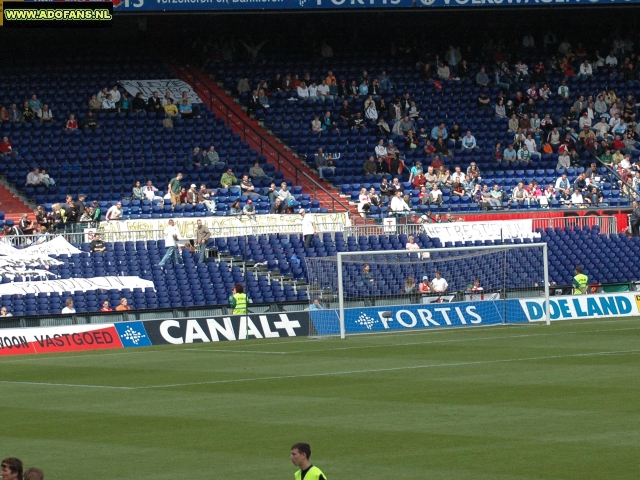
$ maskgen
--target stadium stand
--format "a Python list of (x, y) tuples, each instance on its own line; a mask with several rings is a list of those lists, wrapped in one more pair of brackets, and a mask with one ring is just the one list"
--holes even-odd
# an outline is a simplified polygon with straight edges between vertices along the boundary
[[(265, 67), (242, 61), (210, 63), (209, 70), (229, 90), (235, 92), (240, 79), (247, 76), (251, 86), (267, 85), (268, 107), (254, 103), (248, 92), (238, 95), (239, 101), (247, 105), (249, 110), (311, 165), (319, 148), (333, 156), (337, 164), (334, 171), (325, 169), (325, 177), (344, 196), (357, 204), (361, 188), (378, 190), (383, 177), (398, 177), (410, 199), (411, 207), (426, 213), (477, 211), (484, 206), (472, 195), (473, 181), (463, 185), (464, 195), (455, 195), (452, 191), (456, 186), (450, 182), (444, 185), (442, 203), (436, 206), (420, 204), (420, 188), (409, 182), (410, 170), (419, 160), (425, 168), (434, 161), (436, 154), (452, 174), (454, 166), (461, 166), (463, 173), (473, 163), (479, 168), (482, 183), (499, 185), (508, 198), (520, 181), (527, 187), (536, 180), (542, 188), (555, 183), (562, 172), (566, 172), (571, 185), (595, 161), (601, 178), (598, 202), (604, 206), (629, 206), (628, 192), (619, 190), (619, 173), (624, 173), (619, 164), (608, 165), (597, 160), (589, 149), (584, 148), (577, 117), (567, 118), (567, 114), (583, 95), (583, 106), (577, 116), (584, 110), (597, 121), (599, 116), (589, 104), (598, 93), (615, 91), (620, 99), (640, 93), (637, 82), (628, 80), (622, 73), (613, 75), (608, 68), (597, 69), (592, 76), (569, 75), (566, 70), (547, 68), (541, 73), (536, 69), (543, 58), (527, 53), (520, 56), (532, 74), (535, 70), (540, 78), (527, 75), (526, 80), (504, 74), (512, 84), (496, 84), (491, 75), (488, 87), (478, 85), (476, 77), (482, 63), (470, 63), (468, 73), (462, 77), (438, 78), (432, 61), (431, 72), (424, 74), (414, 61), (357, 52), (336, 56), (323, 66), (294, 55), (284, 58), (277, 56)], [(366, 94), (353, 95), (341, 89), (333, 99), (314, 101), (296, 88), (303, 76), (316, 85), (329, 76), (360, 84), (367, 70), (369, 79), (380, 78), (383, 70), (391, 85), (371, 98)], [(524, 133), (531, 133), (537, 150), (529, 161), (508, 161), (502, 156), (495, 157), (496, 144), (500, 143), (500, 154), (516, 138), (509, 125), (511, 113), (516, 114)], [(375, 148), (382, 137), (385, 146), (392, 139), (405, 163), (400, 175), (386, 162), (382, 162), (375, 173), (363, 173), (363, 165), (370, 156), (375, 156)], [(356, 126), (351, 118), (356, 112), (366, 113), (365, 103), (373, 99), (377, 106), (377, 115), (386, 117), (391, 133), (382, 136), (375, 120), (366, 120)], [(402, 115), (411, 113), (404, 105), (409, 106), (414, 102), (418, 112), (411, 121), (416, 138), (408, 140), (406, 134), (394, 133), (394, 124), (402, 124)], [(509, 207), (531, 209), (544, 207), (559, 208), (564, 204), (556, 192), (546, 206), (535, 199), (531, 202), (515, 202)], [(630, 154), (630, 163), (635, 163), (640, 155), (636, 125), (632, 122), (633, 139), (623, 152)], [(437, 135), (431, 131), (441, 124), (445, 127), (446, 155), (432, 149)], [(565, 144), (572, 163), (568, 168), (558, 168), (559, 147)], [(559, 142), (551, 145), (549, 154), (542, 151), (554, 126), (559, 126)], [(313, 130), (312, 123), (316, 117), (323, 119), (328, 111), (333, 127)], [(597, 134), (601, 142), (594, 152), (599, 156), (612, 146), (611, 138)], [(498, 99), (501, 106), (519, 101), (516, 90), (524, 94), (520, 105), (496, 111)], [(466, 130), (471, 130), (474, 148), (464, 148), (462, 142)], [(399, 100), (402, 114), (396, 123), (392, 105)], [(273, 86), (276, 78), (291, 78), (290, 86)], [(369, 214), (375, 217), (384, 215), (388, 208), (384, 205)], [(569, 93), (566, 99), (557, 92), (566, 85)], [(343, 100), (348, 102), (350, 113), (343, 115)], [(479, 99), (488, 94), (489, 106), (485, 107)], [(451, 135), (456, 124), (463, 137)], [(534, 107), (529, 107), (528, 97), (535, 98)], [(547, 113), (553, 121), (545, 122)]]

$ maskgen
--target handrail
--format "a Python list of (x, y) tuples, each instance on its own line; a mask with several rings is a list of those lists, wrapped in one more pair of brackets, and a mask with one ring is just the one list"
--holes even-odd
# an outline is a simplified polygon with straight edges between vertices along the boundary
[(628, 187), (628, 190), (620, 187), (620, 190), (630, 203), (633, 199), (628, 191), (633, 191), (633, 187), (629, 183), (624, 181), (619, 173), (614, 169), (610, 166), (606, 164), (594, 153), (593, 149), (587, 148), (585, 145), (585, 150), (601, 165), (605, 167), (612, 176), (620, 181), (620, 185)]
[[(260, 131), (236, 115), (238, 119), (234, 124), (238, 127), (242, 128), (243, 140), (247, 142), (247, 129), (255, 136), (249, 138), (254, 144), (259, 145), (261, 155), (265, 155), (265, 150), (265, 145), (271, 147), (272, 151), (267, 151), (266, 154), (270, 156), (272, 160), (277, 161), (279, 171), (282, 171), (294, 176), (296, 185), (306, 187), (313, 192), (313, 198), (317, 200), (317, 192), (318, 190), (326, 194), (331, 200), (332, 211), (336, 211), (336, 204), (346, 212), (350, 211), (350, 207), (338, 199), (336, 193), (328, 191), (307, 173), (303, 171), (288, 158), (280, 153), (280, 147), (276, 145), (269, 139), (265, 138)], [(214, 108), (214, 100), (218, 101), (215, 108), (225, 113), (227, 125), (232, 122), (233, 111), (227, 102), (223, 98), (206, 86), (205, 82), (195, 73), (188, 67), (180, 67), (192, 81), (195, 91), (199, 89), (208, 94), (209, 108)]]

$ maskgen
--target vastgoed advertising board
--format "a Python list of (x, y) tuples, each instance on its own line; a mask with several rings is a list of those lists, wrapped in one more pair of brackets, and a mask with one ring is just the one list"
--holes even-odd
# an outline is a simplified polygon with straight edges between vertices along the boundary
[(192, 318), (123, 322), (112, 324), (92, 324), (31, 328), (0, 329), (0, 356), (6, 355), (37, 354), (71, 352), (89, 350), (127, 348), (161, 345), (173, 345), (254, 339), (267, 339), (308, 336), (309, 332), (309, 316), (307, 312), (289, 312), (274, 314), (253, 314), (246, 316), (228, 316), (208, 318)]

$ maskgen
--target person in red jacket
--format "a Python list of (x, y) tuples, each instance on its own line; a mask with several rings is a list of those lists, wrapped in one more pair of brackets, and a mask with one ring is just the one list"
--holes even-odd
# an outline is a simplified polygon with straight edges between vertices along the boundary
[(78, 126), (78, 124), (74, 114), (70, 114), (68, 121), (66, 123), (66, 128), (64, 128), (68, 131), (77, 130)]
[(0, 141), (0, 156), (9, 156), (13, 155), (12, 143), (9, 140), (7, 136), (6, 135), (1, 143)]

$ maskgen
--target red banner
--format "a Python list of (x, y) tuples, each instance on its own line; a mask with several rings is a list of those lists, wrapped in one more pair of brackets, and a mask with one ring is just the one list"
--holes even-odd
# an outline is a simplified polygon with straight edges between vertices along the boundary
[(560, 210), (537, 211), (533, 212), (529, 211), (525, 212), (515, 211), (510, 210), (498, 212), (471, 214), (456, 214), (456, 216), (461, 216), (466, 221), (495, 221), (506, 220), (527, 219), (531, 218), (538, 219), (544, 219), (582, 217), (601, 217), (612, 216), (617, 219), (617, 227), (619, 232), (626, 231), (628, 226), (628, 215), (631, 209), (609, 210), (581, 209), (564, 209)]
[(100, 325), (76, 325), (53, 327), (6, 329), (0, 329), (0, 356), (7, 355), (34, 354), (68, 352), (89, 350), (123, 348), (119, 335), (113, 324), (102, 324)]

